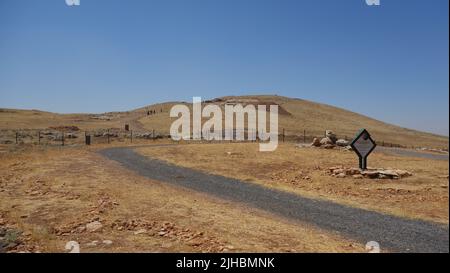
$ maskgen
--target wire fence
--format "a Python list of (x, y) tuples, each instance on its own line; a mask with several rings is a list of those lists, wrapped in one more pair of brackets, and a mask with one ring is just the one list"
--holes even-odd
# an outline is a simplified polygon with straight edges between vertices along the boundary
[[(107, 129), (88, 130), (84, 131), (77, 128), (66, 128), (62, 130), (54, 129), (38, 129), (0, 130), (0, 144), (18, 144), (53, 145), (67, 146), (65, 145), (83, 145), (106, 144), (115, 142), (132, 143), (137, 141), (141, 142), (146, 140), (151, 141), (159, 139), (170, 139), (171, 135), (154, 130), (144, 131), (130, 130), (129, 126), (125, 126), (126, 129), (111, 128)], [(257, 134), (256, 130), (238, 129), (232, 130), (222, 130), (221, 141), (245, 141), (249, 142), (266, 140), (271, 134), (267, 134), (260, 138), (260, 134)], [(278, 135), (278, 142), (291, 142), (308, 144), (313, 142), (314, 138), (322, 139), (325, 135), (325, 131), (323, 134), (309, 133), (314, 131), (303, 130), (303, 134), (289, 134), (288, 130), (281, 129)], [(377, 145), (386, 147), (405, 148), (411, 148), (415, 149), (420, 147), (402, 145), (381, 140), (377, 140)], [(202, 141), (218, 141), (213, 132), (204, 132), (198, 131), (195, 136), (201, 136)], [(347, 141), (351, 141), (351, 137), (344, 135), (337, 135), (337, 139), (343, 139)], [(194, 134), (192, 131), (188, 139), (194, 139)], [(242, 140), (237, 140), (240, 135)]]

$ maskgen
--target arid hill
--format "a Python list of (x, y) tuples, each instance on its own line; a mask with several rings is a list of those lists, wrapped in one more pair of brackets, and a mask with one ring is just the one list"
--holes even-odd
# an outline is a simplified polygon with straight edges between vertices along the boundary
[[(259, 105), (277, 104), (279, 108), (279, 126), (280, 134), (284, 128), (286, 135), (291, 136), (296, 135), (301, 139), (305, 131), (307, 136), (322, 136), (325, 130), (333, 130), (339, 137), (351, 139), (360, 128), (367, 128), (377, 142), (386, 142), (410, 146), (448, 149), (448, 137), (413, 130), (390, 124), (343, 109), (324, 104), (315, 103), (310, 101), (279, 96), (229, 96), (206, 101), (202, 104), (212, 103), (220, 105), (237, 103)], [(173, 119), (169, 117), (169, 112), (172, 106), (179, 103), (183, 103), (189, 106), (191, 102), (168, 102), (151, 105), (126, 112), (113, 112), (101, 114), (59, 114), (34, 110), (0, 109), (0, 130), (35, 129), (46, 129), (50, 127), (67, 126), (76, 126), (81, 130), (90, 130), (112, 128), (124, 128), (124, 124), (129, 124), (131, 129), (135, 131), (150, 131), (154, 130), (160, 134), (168, 135)]]

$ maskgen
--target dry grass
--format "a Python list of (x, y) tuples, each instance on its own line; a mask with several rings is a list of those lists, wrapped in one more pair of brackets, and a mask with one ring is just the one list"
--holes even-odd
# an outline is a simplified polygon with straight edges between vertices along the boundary
[[(62, 252), (67, 241), (74, 240), (80, 243), (82, 252), (214, 252), (218, 251), (255, 252), (350, 252), (365, 251), (361, 245), (301, 223), (288, 221), (263, 212), (187, 190), (167, 185), (138, 176), (115, 163), (107, 160), (92, 151), (98, 148), (42, 148), (32, 147), (21, 151), (0, 153), (0, 221), (24, 231), (24, 244), (15, 250), (24, 250), (50, 252)], [(82, 230), (83, 225), (95, 220), (101, 221), (103, 228), (100, 232), (90, 233)], [(104, 239), (113, 241), (112, 245), (108, 246), (101, 243)], [(98, 246), (87, 246), (94, 240), (100, 241)], [(134, 234), (141, 229), (146, 229), (143, 234)], [(164, 234), (160, 237), (161, 229)]]
[[(315, 136), (320, 137), (324, 135), (325, 130), (332, 130), (342, 138), (346, 137), (350, 139), (362, 128), (366, 128), (372, 134), (373, 138), (380, 142), (382, 141), (390, 143), (399, 144), (410, 147), (448, 148), (448, 137), (445, 137), (423, 132), (416, 131), (385, 123), (353, 112), (327, 105), (304, 100), (287, 98), (278, 96), (240, 96), (236, 97), (224, 97), (223, 100), (232, 99), (230, 100), (242, 101), (242, 104), (279, 104), (279, 132), (284, 128), (286, 135), (293, 135), (302, 136), (305, 129), (308, 136)], [(169, 134), (170, 124), (176, 119), (171, 119), (168, 114), (173, 103), (165, 103), (155, 108), (158, 109), (164, 109), (162, 113), (157, 111), (156, 115), (148, 116), (143, 116), (139, 121), (146, 129), (154, 129)]]
[(128, 113), (117, 114), (110, 120), (101, 120), (90, 118), (93, 116), (89, 114), (59, 114), (34, 110), (16, 110), (0, 109), (0, 129), (10, 129), (14, 130), (25, 129), (45, 129), (50, 127), (67, 126), (76, 126), (83, 130), (91, 130), (105, 128), (123, 128), (124, 118), (129, 115)]
[(281, 144), (276, 151), (263, 153), (258, 151), (258, 144), (242, 143), (226, 144), (195, 144), (166, 147), (141, 148), (138, 151), (146, 155), (159, 158), (175, 164), (197, 169), (212, 173), (240, 179), (246, 181), (284, 190), (315, 198), (322, 198), (349, 205), (412, 218), (416, 218), (448, 223), (448, 177), (448, 162), (416, 158), (401, 157), (376, 153), (372, 154), (369, 159), (369, 166), (376, 167), (405, 169), (414, 173), (412, 177), (396, 180), (380, 180), (345, 178), (337, 178), (329, 176), (326, 171), (329, 167), (341, 165), (351, 167), (357, 166), (357, 158), (353, 152), (337, 150), (328, 150), (312, 148), (298, 148), (291, 144)]
[[(375, 140), (409, 146), (448, 149), (448, 138), (428, 133), (411, 130), (392, 125), (355, 113), (331, 106), (308, 101), (277, 96), (243, 96), (239, 97), (227, 97), (223, 99), (241, 100), (243, 104), (254, 101), (250, 104), (279, 104), (279, 125), (280, 132), (284, 127), (286, 135), (303, 136), (303, 130), (307, 130), (307, 136), (323, 136), (325, 130), (333, 130), (341, 137), (352, 138), (360, 128), (367, 128)], [(170, 124), (176, 119), (168, 117), (171, 107), (177, 103), (173, 102), (151, 105), (128, 112), (107, 113), (111, 120), (104, 120), (92, 119), (92, 115), (86, 114), (67, 114), (63, 115), (38, 111), (31, 111), (0, 109), (0, 129), (43, 129), (52, 126), (64, 126), (73, 125), (77, 126), (82, 130), (93, 130), (103, 128), (124, 128), (124, 124), (130, 124), (131, 129), (137, 131), (155, 131), (160, 134), (169, 134)], [(155, 110), (156, 114), (147, 116), (147, 110)]]

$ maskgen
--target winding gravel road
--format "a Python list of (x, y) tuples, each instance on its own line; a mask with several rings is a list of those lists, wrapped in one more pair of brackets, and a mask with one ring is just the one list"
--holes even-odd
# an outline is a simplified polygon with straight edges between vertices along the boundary
[(429, 153), (425, 152), (399, 148), (391, 148), (379, 146), (377, 146), (375, 150), (375, 152), (380, 152), (384, 153), (398, 155), (396, 156), (413, 157), (422, 158), (436, 160), (441, 160), (448, 161), (449, 159), (449, 155), (447, 154), (443, 154)]
[(178, 166), (143, 156), (134, 151), (132, 147), (118, 147), (101, 150), (99, 153), (108, 158), (119, 162), (124, 166), (136, 172), (142, 176), (209, 194), (228, 200), (238, 202), (288, 218), (308, 223), (325, 230), (331, 231), (360, 242), (364, 244), (369, 241), (377, 241), (381, 248), (396, 252), (449, 252), (449, 232), (448, 225), (439, 224), (417, 220), (412, 220), (361, 209), (350, 207), (327, 201), (316, 200), (254, 184)]

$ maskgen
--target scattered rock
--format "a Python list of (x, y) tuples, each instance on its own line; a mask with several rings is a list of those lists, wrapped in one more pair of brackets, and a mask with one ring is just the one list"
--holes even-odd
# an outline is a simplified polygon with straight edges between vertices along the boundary
[(357, 168), (332, 167), (328, 169), (328, 173), (332, 176), (339, 178), (343, 178), (349, 176), (359, 179), (363, 178), (378, 179), (398, 179), (410, 176), (412, 176), (412, 173), (404, 170), (392, 169), (370, 169), (363, 171)]
[(203, 243), (202, 242), (200, 238), (194, 238), (190, 240), (187, 243), (188, 245), (193, 246), (199, 246)]
[(143, 234), (147, 232), (147, 230), (145, 229), (140, 229), (136, 231), (135, 230), (134, 235), (136, 235)]
[(99, 221), (96, 221), (86, 224), (86, 230), (89, 232), (96, 232), (101, 230), (103, 226)]
[(320, 141), (320, 144), (323, 145), (332, 145), (334, 144), (332, 140), (330, 138), (326, 137), (324, 139), (323, 137)]
[(86, 231), (86, 226), (77, 226), (79, 227), (75, 228), (74, 233), (82, 233)]
[(112, 132), (106, 132), (101, 136), (108, 137), (108, 136), (111, 137), (118, 137), (118, 133)]
[(224, 247), (230, 250), (233, 250), (235, 247), (232, 245), (227, 245)]
[(311, 146), (319, 147), (321, 145), (321, 141), (317, 138), (314, 138), (312, 144), (311, 142)]
[(103, 240), (103, 244), (107, 245), (111, 245), (113, 242), (110, 240)]
[(349, 141), (342, 139), (340, 139), (336, 141), (336, 145), (341, 147), (345, 147), (349, 145)]
[(6, 228), (2, 227), (0, 227), (0, 237), (4, 237), (5, 236), (7, 231)]
[(86, 246), (90, 247), (94, 247), (97, 246), (98, 242), (99, 241), (95, 240), (91, 242), (86, 244)]
[(326, 134), (325, 132), (326, 138), (327, 138), (333, 143), (331, 144), (335, 144), (337, 140), (337, 138), (335, 134), (332, 130), (326, 130)]

